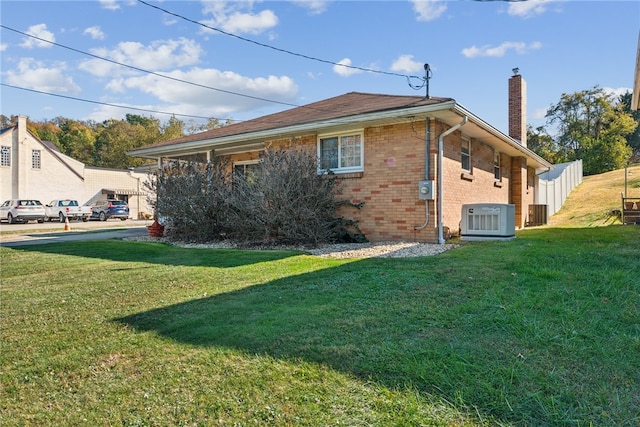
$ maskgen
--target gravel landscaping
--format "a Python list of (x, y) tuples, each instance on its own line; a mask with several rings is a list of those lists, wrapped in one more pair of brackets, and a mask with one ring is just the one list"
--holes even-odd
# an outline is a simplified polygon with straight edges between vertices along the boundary
[(457, 244), (433, 244), (414, 242), (390, 242), (335, 244), (325, 244), (315, 248), (299, 246), (273, 246), (257, 245), (249, 246), (229, 241), (205, 243), (194, 243), (170, 241), (164, 238), (139, 237), (134, 240), (143, 241), (153, 241), (166, 243), (182, 247), (197, 248), (240, 249), (267, 249), (298, 250), (313, 255), (326, 258), (379, 258), (432, 256), (461, 246)]

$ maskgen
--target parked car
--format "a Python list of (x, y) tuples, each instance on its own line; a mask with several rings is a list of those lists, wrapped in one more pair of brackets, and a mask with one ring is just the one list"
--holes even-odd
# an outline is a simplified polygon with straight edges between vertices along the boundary
[(0, 207), (0, 221), (5, 220), (10, 224), (17, 222), (21, 222), (25, 223), (35, 219), (39, 223), (43, 223), (45, 215), (45, 208), (39, 200), (27, 199), (12, 199), (4, 202)]
[(127, 202), (119, 200), (101, 200), (91, 205), (92, 209), (91, 218), (96, 218), (102, 221), (105, 221), (110, 218), (118, 218), (124, 221), (129, 218), (129, 208)]
[(49, 204), (45, 205), (45, 220), (52, 221), (52, 219), (57, 219), (61, 222), (65, 222), (65, 219), (75, 220), (80, 219), (83, 221), (87, 221), (91, 215), (91, 207), (87, 206), (80, 206), (76, 200), (68, 199), (64, 199), (62, 200), (52, 200)]

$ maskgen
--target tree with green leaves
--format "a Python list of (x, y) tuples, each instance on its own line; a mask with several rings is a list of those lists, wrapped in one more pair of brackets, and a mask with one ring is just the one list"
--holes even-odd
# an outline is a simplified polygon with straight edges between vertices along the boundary
[(140, 146), (145, 145), (142, 141), (148, 141), (149, 137), (146, 133), (146, 128), (139, 124), (133, 125), (126, 121), (111, 119), (102, 123), (96, 140), (95, 151), (95, 165), (101, 167), (120, 169), (139, 166), (144, 164), (144, 160), (129, 157), (126, 153), (131, 150)]
[(59, 120), (60, 131), (59, 142), (60, 148), (63, 153), (73, 158), (86, 164), (93, 165), (96, 136), (94, 129), (81, 122), (69, 119), (63, 119)]
[[(216, 118), (210, 118), (205, 124), (195, 125), (192, 121), (188, 127), (182, 121), (173, 116), (164, 124), (154, 117), (149, 117), (127, 113), (124, 120), (110, 119), (100, 123), (93, 121), (80, 121), (58, 116), (54, 119), (41, 122), (27, 121), (29, 130), (41, 140), (53, 142), (63, 154), (67, 155), (90, 166), (94, 166), (120, 169), (137, 166), (145, 163), (143, 159), (129, 157), (126, 153), (132, 149), (161, 142), (179, 138), (185, 135), (185, 129), (189, 133), (211, 129), (231, 123), (231, 120), (221, 124)], [(10, 126), (16, 117), (8, 117), (0, 114), (0, 125), (4, 128)]]
[(27, 125), (29, 130), (41, 140), (46, 141), (53, 142), (60, 150), (61, 146), (60, 143), (59, 138), (63, 131), (55, 123), (50, 121), (42, 122), (32, 122), (27, 119)]
[(596, 174), (624, 167), (628, 163), (632, 151), (626, 139), (636, 128), (638, 124), (631, 115), (625, 112), (623, 103), (615, 101), (614, 96), (597, 86), (592, 88), (571, 94), (562, 94), (560, 101), (546, 110), (547, 125), (556, 127), (556, 134), (553, 138), (554, 144), (543, 144), (544, 140), (539, 139), (544, 135), (550, 135), (542, 128), (537, 128), (538, 136), (532, 131), (527, 135), (533, 139), (532, 149), (550, 161), (559, 160), (570, 161), (583, 159), (583, 170), (586, 175)]
[(174, 116), (172, 116), (169, 120), (161, 129), (162, 141), (172, 140), (180, 137), (184, 135), (185, 123)]
[(546, 132), (545, 128), (541, 126), (534, 129), (531, 125), (527, 125), (527, 147), (551, 163), (555, 164), (562, 163), (569, 161), (568, 157), (564, 151), (560, 150), (558, 145), (554, 139)]

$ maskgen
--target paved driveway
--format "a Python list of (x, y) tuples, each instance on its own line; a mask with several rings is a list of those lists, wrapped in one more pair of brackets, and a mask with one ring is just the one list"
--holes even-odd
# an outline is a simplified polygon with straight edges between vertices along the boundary
[(152, 221), (142, 220), (109, 220), (104, 222), (98, 221), (90, 221), (86, 222), (76, 221), (69, 222), (70, 230), (65, 231), (65, 224), (56, 221), (39, 224), (32, 222), (25, 224), (14, 224), (0, 223), (0, 246), (7, 247), (48, 243), (74, 241), (108, 239), (141, 236), (147, 235), (146, 226), (151, 225)]

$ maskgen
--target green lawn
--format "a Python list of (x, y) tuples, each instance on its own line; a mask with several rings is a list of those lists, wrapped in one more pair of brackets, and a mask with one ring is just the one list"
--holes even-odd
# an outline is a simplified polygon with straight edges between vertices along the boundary
[(614, 226), (592, 228), (542, 228), (520, 231), (512, 242), (474, 242), (432, 258), (341, 260), (318, 258), (293, 252), (187, 249), (158, 244), (112, 241), (0, 248), (1, 274), (1, 426), (330, 426), (467, 426), (482, 425), (547, 426), (640, 426), (640, 226)]

